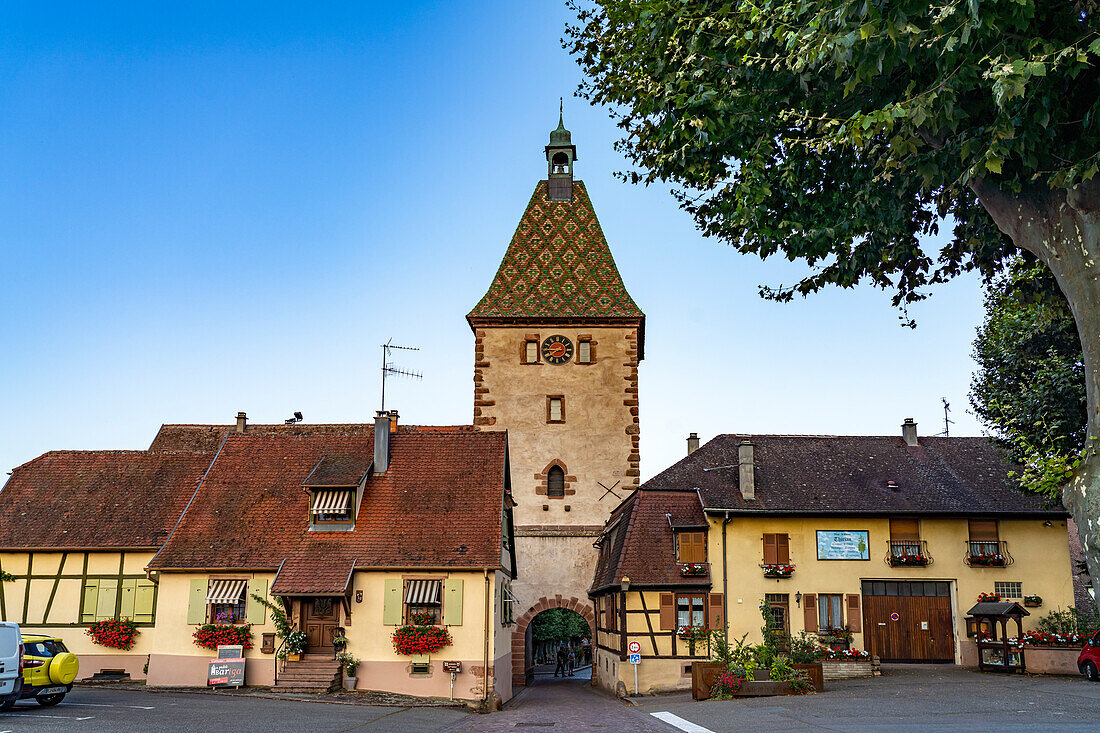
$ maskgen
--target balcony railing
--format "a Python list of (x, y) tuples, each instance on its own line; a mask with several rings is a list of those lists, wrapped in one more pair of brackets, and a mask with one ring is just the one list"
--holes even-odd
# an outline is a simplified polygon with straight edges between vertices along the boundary
[(889, 550), (884, 562), (892, 567), (924, 567), (930, 565), (934, 562), (927, 549), (927, 543), (923, 540), (887, 540)]
[(1015, 561), (1007, 550), (1007, 541), (986, 541), (966, 541), (966, 554), (964, 558), (964, 563), (971, 567), (1006, 567)]

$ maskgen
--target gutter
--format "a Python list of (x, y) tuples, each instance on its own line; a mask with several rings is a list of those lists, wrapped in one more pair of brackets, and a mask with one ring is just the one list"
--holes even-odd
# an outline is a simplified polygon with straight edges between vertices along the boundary
[(872, 518), (907, 517), (921, 517), (966, 518), (977, 517), (1031, 519), (1066, 518), (1070, 516), (1066, 510), (1019, 511), (1021, 512), (971, 511), (943, 512), (931, 511), (887, 511), (817, 510), (786, 510), (744, 509), (713, 507), (703, 507), (704, 514), (769, 517), (778, 516), (803, 517)]
[(484, 629), (484, 656), (483, 679), (483, 691), (482, 706), (487, 708), (489, 696), (489, 670), (490, 616), (490, 598), (491, 592), (490, 579), (487, 568), (483, 572), (485, 583)]
[(731, 514), (727, 512), (722, 523), (722, 542), (723, 576), (722, 580), (723, 600), (723, 626), (727, 643), (729, 630), (728, 613), (728, 591), (727, 587), (728, 579), (727, 527), (731, 520)]

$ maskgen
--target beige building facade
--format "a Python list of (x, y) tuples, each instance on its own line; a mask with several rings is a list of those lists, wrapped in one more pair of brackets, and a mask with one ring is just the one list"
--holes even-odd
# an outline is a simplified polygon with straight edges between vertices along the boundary
[(512, 679), (515, 686), (524, 684), (532, 664), (529, 622), (541, 611), (562, 606), (581, 613), (591, 625), (594, 617), (586, 595), (594, 567), (593, 545), (611, 509), (636, 488), (639, 480), (638, 366), (643, 354), (644, 316), (625, 289), (583, 183), (572, 178), (576, 150), (561, 123), (546, 148), (548, 179), (538, 184), (487, 294), (467, 317), (475, 336), (474, 393), (474, 424), (488, 430), (508, 430), (515, 508), (518, 576), (513, 585), (517, 607), (512, 646)]

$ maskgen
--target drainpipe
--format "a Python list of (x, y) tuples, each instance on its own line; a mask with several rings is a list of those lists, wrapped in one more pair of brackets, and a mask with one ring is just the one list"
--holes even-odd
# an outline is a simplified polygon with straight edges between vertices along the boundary
[(728, 566), (727, 543), (726, 539), (727, 533), (727, 526), (731, 521), (730, 513), (727, 510), (722, 525), (722, 538), (723, 572), (722, 589), (723, 587), (723, 624), (727, 642), (729, 629), (728, 614)]
[(489, 692), (489, 654), (490, 626), (490, 612), (491, 604), (490, 600), (491, 592), (490, 580), (488, 569), (484, 567), (483, 571), (485, 586), (484, 625), (484, 666), (483, 671), (484, 675), (483, 680), (483, 708), (488, 708)]

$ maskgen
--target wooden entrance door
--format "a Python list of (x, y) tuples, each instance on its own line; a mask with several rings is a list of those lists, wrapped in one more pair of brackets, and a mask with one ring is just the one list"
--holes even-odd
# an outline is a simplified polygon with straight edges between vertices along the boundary
[(929, 582), (913, 581), (863, 581), (864, 629), (868, 650), (886, 661), (950, 662), (954, 660), (953, 624), (950, 603), (950, 583), (942, 581)]
[(307, 637), (308, 648), (312, 651), (333, 649), (333, 638), (335, 630), (339, 624), (337, 616), (339, 605), (339, 598), (321, 597), (303, 600), (303, 627)]

